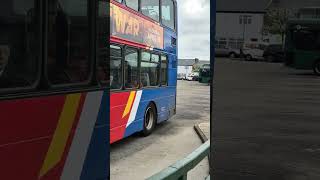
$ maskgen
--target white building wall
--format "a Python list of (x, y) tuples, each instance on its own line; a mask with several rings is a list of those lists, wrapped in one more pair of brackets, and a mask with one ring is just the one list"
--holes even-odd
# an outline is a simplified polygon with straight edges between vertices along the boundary
[(192, 73), (192, 68), (194, 67), (190, 66), (178, 66), (178, 68), (177, 73), (180, 74), (184, 74), (186, 76), (191, 73)]
[[(216, 18), (216, 37), (219, 38), (229, 38), (242, 39), (244, 35), (246, 41), (247, 41), (253, 38), (260, 40), (262, 39), (262, 33), (264, 14), (239, 13), (217, 13)], [(239, 19), (241, 15), (252, 16), (252, 20), (251, 24), (245, 24), (247, 25), (240, 24)]]

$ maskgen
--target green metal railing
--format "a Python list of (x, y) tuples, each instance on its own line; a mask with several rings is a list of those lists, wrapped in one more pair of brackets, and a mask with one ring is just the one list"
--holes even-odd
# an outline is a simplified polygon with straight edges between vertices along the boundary
[(147, 180), (187, 180), (187, 176), (188, 172), (197, 166), (203, 159), (209, 155), (210, 149), (210, 141), (208, 141), (190, 154), (185, 158), (179, 161), (165, 169), (158, 173), (148, 178)]

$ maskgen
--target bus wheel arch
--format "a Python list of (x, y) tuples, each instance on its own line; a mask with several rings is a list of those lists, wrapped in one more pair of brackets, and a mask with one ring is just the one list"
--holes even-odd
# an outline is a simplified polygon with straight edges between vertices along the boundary
[(320, 76), (320, 59), (319, 59), (317, 60), (316, 60), (313, 66), (313, 70), (316, 75)]
[(150, 135), (154, 130), (157, 123), (158, 117), (157, 111), (157, 107), (155, 103), (156, 102), (151, 101), (146, 108), (144, 113), (143, 128), (142, 135), (145, 136), (145, 137)]

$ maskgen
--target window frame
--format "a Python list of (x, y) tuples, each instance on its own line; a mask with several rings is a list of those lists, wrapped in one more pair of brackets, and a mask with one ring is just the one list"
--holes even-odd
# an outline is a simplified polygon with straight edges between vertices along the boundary
[[(54, 87), (49, 86), (48, 80), (46, 76), (47, 66), (46, 68), (47, 54), (47, 42), (48, 7), (48, 0), (35, 0), (35, 3), (38, 10), (36, 11), (39, 24), (36, 28), (39, 30), (38, 37), (39, 35), (37, 44), (39, 53), (37, 55), (37, 59), (38, 71), (37, 79), (32, 87), (16, 88), (9, 88), (0, 90), (0, 102), (3, 100), (15, 100), (29, 98), (45, 97), (49, 96), (64, 95), (74, 93), (83, 93), (93, 91), (104, 91), (108, 89), (108, 87), (102, 87), (98, 85), (96, 74), (96, 58), (97, 54), (96, 49), (98, 47), (96, 43), (98, 42), (96, 38), (97, 33), (96, 29), (96, 25), (98, 12), (97, 8), (99, 0), (93, 1), (88, 0), (88, 20), (89, 28), (88, 32), (89, 40), (92, 44), (92, 49), (89, 49), (88, 57), (90, 54), (94, 57), (91, 61), (92, 65), (92, 73), (91, 80), (90, 84), (84, 85), (78, 85), (67, 87), (68, 86)], [(109, 37), (109, 32), (107, 37), (108, 45), (112, 44)], [(107, 0), (100, 0), (101, 1), (107, 2)]]
[(14, 95), (18, 95), (21, 93), (28, 93), (34, 91), (39, 85), (41, 81), (42, 64), (43, 58), (42, 60), (43, 54), (43, 34), (44, 29), (43, 26), (43, 18), (44, 12), (42, 6), (43, 8), (43, 1), (39, 0), (34, 0), (34, 9), (36, 9), (35, 14), (36, 19), (39, 23), (34, 27), (38, 30), (37, 35), (37, 43), (35, 47), (37, 48), (38, 52), (34, 60), (35, 60), (35, 65), (37, 70), (34, 81), (28, 86), (23, 87), (3, 88), (0, 89), (0, 100), (3, 98), (8, 98), (8, 96)]
[[(109, 84), (110, 90), (111, 91), (120, 91), (124, 89), (125, 89), (124, 82), (124, 57), (125, 53), (124, 52), (125, 46), (117, 43), (110, 43), (110, 47), (111, 45), (119, 47), (121, 50), (121, 55), (120, 59), (121, 63), (121, 87), (117, 89), (112, 89), (110, 84)], [(109, 75), (110, 77), (111, 75), (111, 67), (110, 65), (109, 71)], [(111, 52), (108, 58), (110, 58), (110, 64), (111, 62)], [(110, 83), (111, 83), (111, 80), (109, 76)], [(111, 51), (111, 48), (110, 49)]]
[(137, 75), (137, 79), (138, 83), (140, 83), (140, 62), (141, 56), (140, 49), (136, 47), (132, 46), (124, 45), (123, 51), (122, 54), (123, 54), (122, 61), (122, 82), (123, 82), (122, 86), (123, 86), (122, 90), (136, 90), (140, 89), (140, 84), (137, 86), (139, 87), (134, 88), (130, 88), (126, 87), (125, 82), (126, 84), (125, 79), (125, 63), (126, 59), (125, 61), (126, 51), (128, 49), (135, 49), (137, 53), (138, 57), (137, 58), (137, 66), (138, 70)]
[[(127, 0), (122, 0), (121, 4), (122, 3), (128, 8), (136, 12), (142, 12), (140, 11), (141, 9), (141, 0), (137, 0), (138, 2), (138, 9), (136, 10), (127, 5)], [(119, 3), (121, 2), (117, 2)]]
[(49, 27), (48, 18), (49, 18), (48, 3), (49, 0), (46, 0), (46, 11), (44, 14), (45, 27), (44, 32), (45, 39), (44, 42), (44, 51), (43, 60), (44, 58), (43, 64), (44, 70), (43, 68), (44, 75), (43, 75), (46, 82), (46, 84), (49, 88), (51, 90), (61, 90), (65, 92), (66, 91), (79, 88), (88, 87), (92, 84), (93, 81), (97, 82), (96, 73), (96, 49), (95, 51), (96, 45), (96, 19), (97, 11), (95, 7), (97, 6), (98, 2), (97, 0), (93, 1), (89, 0), (85, 0), (87, 1), (87, 10), (88, 32), (88, 62), (89, 60), (88, 68), (89, 72), (88, 73), (88, 78), (86, 81), (73, 83), (54, 84), (49, 80), (48, 71), (47, 64), (48, 66), (48, 25)]
[(160, 21), (159, 21), (163, 27), (165, 27), (174, 31), (175, 32), (176, 32), (177, 26), (177, 11), (176, 7), (177, 9), (176, 1), (174, 0), (169, 0), (172, 1), (173, 5), (173, 16), (174, 26), (173, 30), (172, 28), (167, 26), (163, 24), (162, 19), (162, 0), (160, 0)]
[(162, 18), (161, 17), (162, 13), (161, 10), (162, 12), (161, 7), (161, 0), (158, 0), (159, 4), (159, 18), (160, 19), (156, 20), (151, 17), (147, 15), (142, 12), (142, 0), (139, 0), (139, 10), (140, 14), (152, 20), (153, 21), (154, 21), (161, 24), (162, 25), (163, 25), (161, 20)]
[[(157, 68), (159, 75), (158, 73), (159, 77), (158, 80), (157, 85), (153, 86), (141, 86), (140, 89), (152, 89), (161, 87), (161, 57), (162, 53), (156, 51), (152, 51), (143, 49), (141, 49), (141, 54), (139, 71), (140, 71), (139, 77), (140, 79), (140, 85), (142, 84), (141, 79), (141, 64), (142, 62), (146, 62), (156, 64), (160, 65), (159, 66), (158, 70)], [(142, 53), (145, 52), (150, 53), (150, 61), (142, 61)], [(151, 61), (152, 55), (156, 55), (159, 56), (159, 61), (158, 63), (154, 62)]]
[[(165, 54), (161, 54), (160, 57), (160, 86), (163, 87), (167, 87), (169, 83), (169, 73), (168, 75), (169, 69), (169, 58), (168, 58), (169, 56)], [(166, 64), (165, 62), (166, 66), (166, 74), (167, 72), (166, 79), (166, 84), (163, 84), (162, 77), (162, 70), (161, 72), (162, 68), (162, 63), (163, 65), (162, 61), (162, 57), (166, 57)]]

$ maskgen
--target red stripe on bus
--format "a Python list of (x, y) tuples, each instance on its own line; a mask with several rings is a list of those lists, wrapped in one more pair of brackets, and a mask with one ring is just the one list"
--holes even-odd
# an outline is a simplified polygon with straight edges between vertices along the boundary
[(63, 154), (61, 159), (59, 163), (44, 176), (40, 180), (47, 179), (49, 180), (59, 178), (62, 174), (63, 169), (69, 152), (74, 136), (77, 129), (78, 124), (80, 119), (81, 114), (83, 110), (83, 106), (86, 98), (87, 93), (82, 93), (75, 118), (75, 122), (73, 123), (71, 131), (69, 135), (67, 143)]
[(141, 48), (145, 49), (149, 46), (143, 45), (143, 44), (130, 41), (129, 41), (125, 39), (120, 38), (113, 36), (111, 36), (110, 39), (111, 42), (114, 43), (118, 43), (127, 45), (132, 46), (139, 48)]

